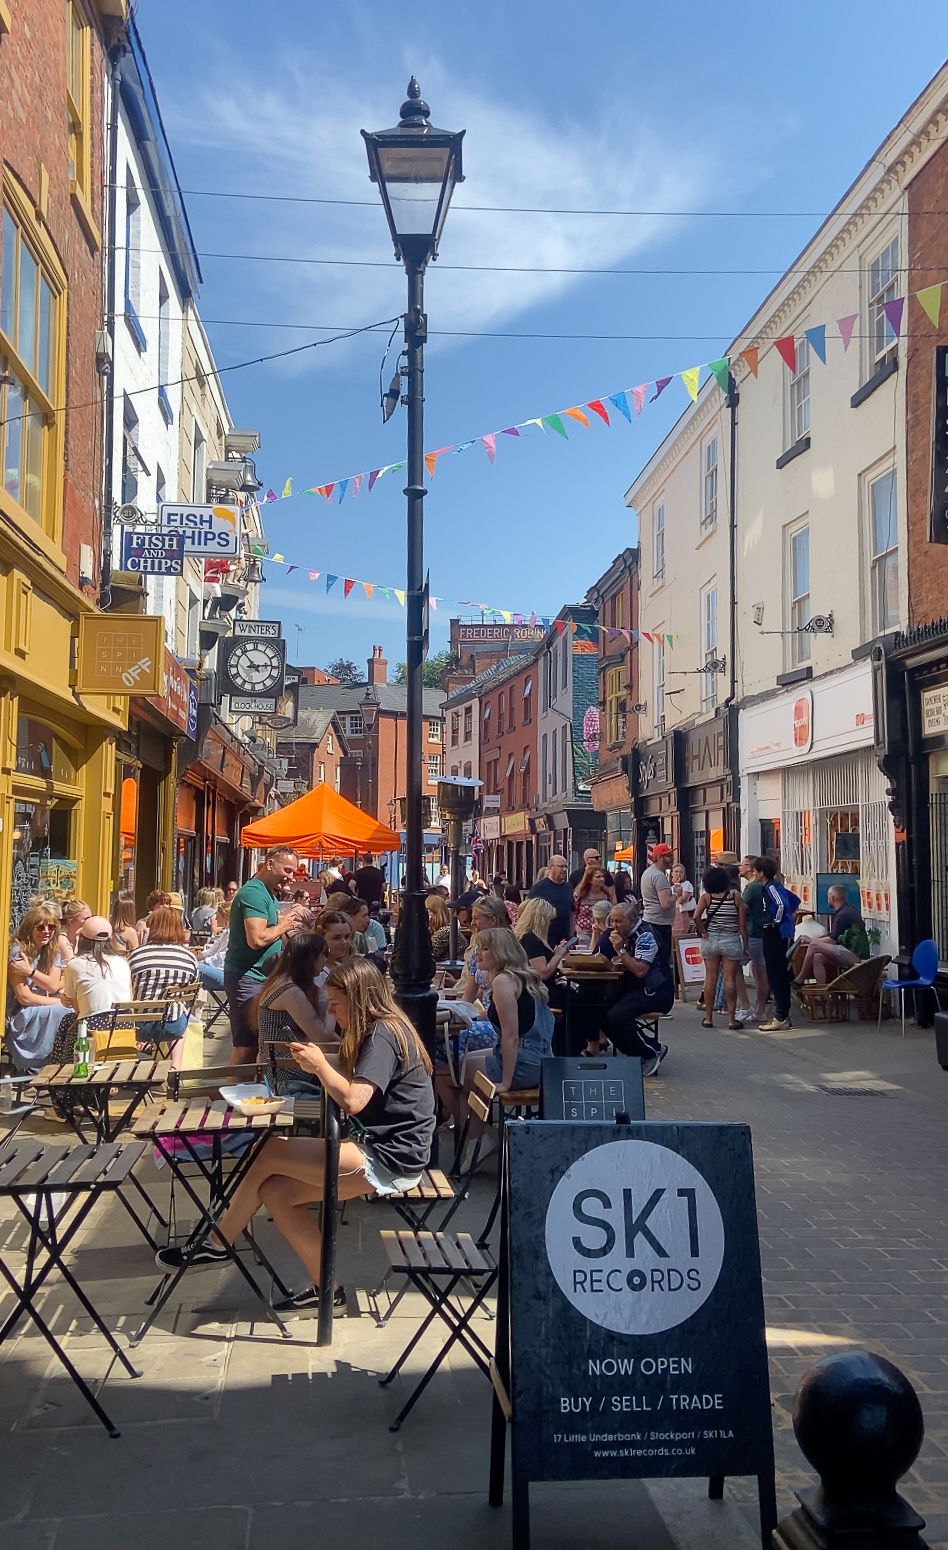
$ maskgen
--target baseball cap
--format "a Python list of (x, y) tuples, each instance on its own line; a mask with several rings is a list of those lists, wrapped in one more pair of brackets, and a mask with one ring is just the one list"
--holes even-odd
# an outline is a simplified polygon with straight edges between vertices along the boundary
[(458, 898), (449, 902), (449, 908), (453, 910), (464, 909), (470, 909), (481, 899), (482, 895), (477, 889), (470, 889), (461, 894)]
[(652, 857), (669, 857), (673, 855), (672, 848), (663, 843), (659, 843), (652, 848)]
[(79, 936), (85, 940), (96, 941), (110, 940), (114, 931), (109, 920), (102, 916), (92, 915), (79, 928)]

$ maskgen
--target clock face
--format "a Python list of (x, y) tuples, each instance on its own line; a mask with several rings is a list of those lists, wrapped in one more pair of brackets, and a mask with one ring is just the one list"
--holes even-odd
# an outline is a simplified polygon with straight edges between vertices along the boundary
[(265, 695), (271, 692), (282, 680), (284, 668), (282, 655), (276, 645), (267, 640), (246, 640), (234, 646), (229, 655), (227, 663), (227, 673), (237, 691), (244, 694)]

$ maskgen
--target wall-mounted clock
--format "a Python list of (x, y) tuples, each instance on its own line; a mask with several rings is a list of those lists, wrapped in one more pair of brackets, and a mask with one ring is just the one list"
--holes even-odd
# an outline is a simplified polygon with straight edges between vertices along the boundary
[(282, 639), (260, 639), (239, 637), (226, 639), (221, 642), (222, 692), (244, 696), (280, 696), (284, 691), (286, 642)]

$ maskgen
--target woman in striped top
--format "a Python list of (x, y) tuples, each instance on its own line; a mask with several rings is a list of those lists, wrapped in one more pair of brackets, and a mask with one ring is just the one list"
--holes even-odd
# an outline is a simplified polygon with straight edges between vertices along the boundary
[[(198, 963), (194, 954), (186, 945), (188, 935), (181, 912), (168, 906), (158, 906), (150, 913), (147, 942), (130, 953), (129, 962), (132, 978), (132, 992), (135, 1000), (163, 1000), (178, 985), (192, 984), (199, 979)], [(185, 1004), (169, 999), (164, 1020), (140, 1025), (137, 1031), (138, 1042), (147, 1045), (159, 1040), (176, 1043), (172, 1053), (172, 1064), (176, 1063), (175, 1057), (180, 1058), (179, 1042), (187, 1026), (188, 1016)]]
[(729, 1028), (735, 1030), (741, 1028), (735, 1017), (738, 978), (744, 962), (749, 959), (745, 907), (740, 892), (732, 887), (727, 873), (723, 867), (711, 866), (702, 877), (702, 891), (694, 915), (694, 924), (701, 938), (701, 953), (705, 968), (705, 1015), (702, 1026), (713, 1027), (713, 1010), (719, 967), (723, 974), (724, 994)]

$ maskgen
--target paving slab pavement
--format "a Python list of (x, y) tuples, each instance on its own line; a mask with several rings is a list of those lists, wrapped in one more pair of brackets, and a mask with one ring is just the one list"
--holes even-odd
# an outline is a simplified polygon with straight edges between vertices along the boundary
[[(339, 1234), (339, 1270), (350, 1288), (351, 1317), (338, 1321), (332, 1351), (317, 1349), (313, 1319), (294, 1320), (292, 1342), (279, 1339), (230, 1268), (192, 1271), (134, 1356), (144, 1375), (136, 1381), (113, 1369), (104, 1396), (123, 1433), (109, 1440), (37, 1334), (24, 1330), (0, 1350), (0, 1542), (5, 1550), (98, 1550), (114, 1545), (213, 1550), (270, 1550), (276, 1535), (317, 1532), (353, 1544), (480, 1546), (506, 1542), (511, 1520), (486, 1506), (490, 1391), (464, 1354), (456, 1350), (397, 1436), (386, 1429), (407, 1391), (403, 1378), (384, 1391), (377, 1382), (416, 1326), (422, 1304), (408, 1296), (382, 1331), (369, 1315), (366, 1294), (383, 1269), (376, 1230), (392, 1224), (391, 1211), (377, 1204), (351, 1204)], [(825, 1352), (866, 1344), (903, 1366), (919, 1390), (929, 1434), (905, 1494), (928, 1519), (932, 1550), (948, 1550), (948, 1154), (944, 1143), (948, 1077), (935, 1064), (930, 1034), (913, 1030), (903, 1042), (894, 1025), (792, 1030), (794, 1037), (700, 1029), (694, 1009), (683, 1009), (662, 1025), (672, 1051), (659, 1078), (648, 1083), (649, 1112), (655, 1117), (749, 1121), (753, 1135), (771, 1367), (780, 1510), (793, 1506), (793, 1489), (812, 1482), (790, 1430), (793, 1395), (805, 1369)], [(751, 1482), (730, 1482), (725, 1503), (708, 1503), (701, 1480), (536, 1487), (532, 1493), (534, 1545), (583, 1550), (633, 1541), (641, 1550), (703, 1550), (710, 1541), (748, 1550), (757, 1541)], [(120, 1207), (99, 1207), (76, 1245), (75, 1266), (111, 1325), (128, 1334), (136, 1327), (156, 1275), (147, 1250)], [(52, 1279), (43, 1310), (88, 1378), (104, 1377), (111, 1354), (89, 1321)], [(464, 1226), (482, 1222), (493, 1186), (488, 1175), (463, 1209)], [(300, 1280), (271, 1226), (261, 1228), (282, 1272)], [(5, 1212), (0, 1218), (0, 1245), (23, 1248), (22, 1230)], [(408, 1382), (441, 1343), (432, 1330), (409, 1365)], [(153, 1180), (158, 1196), (168, 1187), (166, 1174)]]

